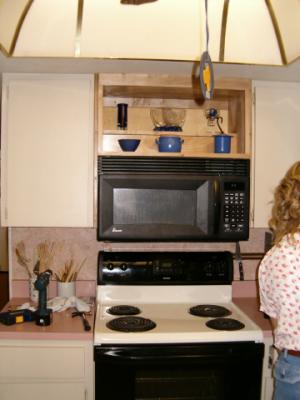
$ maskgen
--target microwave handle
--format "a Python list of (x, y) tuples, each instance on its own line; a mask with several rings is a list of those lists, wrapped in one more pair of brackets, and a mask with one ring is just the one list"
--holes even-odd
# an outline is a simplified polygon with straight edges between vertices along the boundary
[(217, 179), (216, 178), (213, 182), (213, 192), (214, 212), (214, 220), (213, 224), (214, 228), (214, 233), (217, 233), (219, 230), (220, 217), (221, 209), (221, 198), (220, 185), (220, 181)]

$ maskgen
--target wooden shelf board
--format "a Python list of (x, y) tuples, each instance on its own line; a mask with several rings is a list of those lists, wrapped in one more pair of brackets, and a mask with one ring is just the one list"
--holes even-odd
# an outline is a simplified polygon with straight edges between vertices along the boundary
[[(206, 137), (212, 137), (218, 133), (216, 132), (207, 132), (196, 134), (198, 133), (192, 133), (184, 131), (179, 132), (175, 131), (174, 132), (170, 131), (158, 131), (150, 130), (152, 131), (134, 130), (104, 130), (102, 135), (109, 135), (113, 136), (114, 135), (121, 136), (125, 138), (127, 137), (125, 136), (158, 136), (156, 137), (163, 136), (184, 136), (197, 138)], [(228, 133), (230, 136), (237, 137), (238, 135), (239, 134), (233, 133)]]
[[(103, 89), (104, 96), (124, 96), (134, 97), (135, 92), (140, 97), (149, 97), (158, 96), (164, 98), (173, 97), (184, 98), (199, 98), (203, 100), (203, 96), (200, 92), (199, 80), (197, 76), (187, 75), (149, 74), (119, 74), (103, 73), (99, 75), (99, 82)], [(216, 78), (215, 85), (214, 97), (223, 96), (236, 96), (239, 91), (251, 90), (251, 84), (250, 80), (242, 78)]]
[(250, 154), (230, 153), (193, 153), (188, 153), (178, 152), (174, 153), (168, 152), (160, 152), (156, 151), (150, 152), (149, 151), (147, 155), (140, 153), (138, 150), (134, 152), (124, 152), (120, 151), (116, 152), (98, 152), (98, 156), (136, 156), (151, 157), (155, 156), (160, 157), (164, 157), (168, 156), (173, 157), (186, 157), (207, 158), (219, 158), (250, 159)]

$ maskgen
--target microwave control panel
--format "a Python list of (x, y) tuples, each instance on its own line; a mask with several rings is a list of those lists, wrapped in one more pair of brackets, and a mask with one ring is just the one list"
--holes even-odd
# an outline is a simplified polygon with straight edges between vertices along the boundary
[(248, 218), (247, 201), (245, 187), (245, 182), (225, 182), (224, 185), (224, 210), (223, 208), (224, 231), (233, 233), (238, 232), (243, 232), (246, 226), (245, 222)]

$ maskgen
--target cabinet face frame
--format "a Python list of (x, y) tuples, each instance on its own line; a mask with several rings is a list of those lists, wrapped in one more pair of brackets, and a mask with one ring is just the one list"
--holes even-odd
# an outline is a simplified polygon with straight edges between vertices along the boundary
[[(95, 101), (94, 90), (95, 92), (94, 76), (85, 74), (3, 74), (2, 114), (1, 185), (2, 189), (1, 200), (1, 218), (3, 226), (21, 226), (90, 227), (94, 227), (95, 215), (95, 203), (94, 186), (96, 177), (95, 162), (95, 149), (94, 144), (97, 137), (96, 131), (95, 108)], [(76, 139), (74, 142), (71, 130), (65, 129), (62, 139), (63, 144), (58, 150), (60, 156), (58, 165), (62, 165), (62, 150), (63, 146), (68, 147), (66, 150), (66, 160), (70, 156), (67, 151), (73, 151), (80, 155), (81, 163), (86, 160), (87, 164), (76, 178), (69, 168), (69, 173), (71, 179), (69, 188), (72, 207), (65, 217), (62, 209), (57, 210), (60, 215), (53, 223), (48, 219), (44, 219), (40, 210), (40, 216), (32, 219), (21, 216), (14, 218), (9, 215), (8, 192), (8, 174), (12, 172), (13, 168), (16, 169), (16, 159), (14, 160), (15, 166), (9, 163), (9, 156), (8, 139), (7, 126), (9, 119), (9, 99), (10, 85), (17, 85), (23, 83), (29, 87), (31, 83), (37, 88), (39, 82), (44, 83), (48, 89), (47, 93), (51, 93), (49, 104), (53, 101), (55, 94), (55, 84), (58, 88), (59, 94), (61, 81), (63, 98), (59, 104), (64, 104), (67, 109), (72, 99), (73, 82), (74, 84), (74, 103), (71, 107), (80, 111), (80, 102), (84, 105), (85, 109), (81, 112), (79, 119), (80, 124), (76, 130)], [(80, 178), (82, 181), (82, 195), (79, 196), (84, 210), (73, 200), (71, 194), (75, 190), (79, 194), (80, 187), (79, 186)], [(74, 112), (69, 121), (63, 120), (65, 125), (70, 127), (75, 124), (76, 113)], [(47, 122), (51, 127), (51, 121), (55, 118), (50, 108)], [(62, 179), (61, 175), (58, 171), (57, 175), (60, 186), (63, 191)], [(57, 202), (57, 208), (68, 202), (65, 194), (65, 200)], [(44, 145), (44, 151), (48, 152), (47, 145), (51, 139), (47, 138)], [(52, 177), (53, 191), (55, 191), (55, 178), (53, 172)], [(39, 142), (40, 150), (37, 151), (43, 151), (42, 144), (42, 138)], [(63, 87), (64, 83), (69, 92), (63, 93)], [(87, 102), (81, 101), (80, 95), (82, 93)], [(58, 134), (52, 139), (57, 141), (59, 139)], [(49, 132), (50, 127), (46, 127), (44, 132)], [(75, 156), (73, 156), (73, 165), (76, 165)], [(55, 217), (55, 208), (52, 209), (53, 215)], [(53, 151), (53, 147), (49, 145), (50, 151)], [(80, 154), (80, 148), (84, 149), (81, 155)], [(68, 172), (64, 172), (67, 180)], [(64, 109), (60, 111), (62, 117)], [(77, 180), (77, 183), (73, 182), (73, 178)], [(50, 85), (53, 80), (53, 89)], [(31, 121), (28, 126), (33, 125)], [(43, 215), (47, 215), (46, 210)], [(70, 102), (67, 101), (69, 96)], [(23, 95), (25, 92), (23, 87)], [(29, 114), (33, 116), (33, 112)], [(64, 188), (68, 188), (67, 184)], [(25, 168), (28, 174), (28, 169)]]
[[(126, 155), (119, 148), (117, 141), (120, 137), (130, 137), (143, 139), (137, 151), (127, 155), (166, 155), (158, 152), (155, 143), (155, 138), (162, 134), (174, 134), (182, 137), (186, 141), (180, 156), (196, 156), (232, 158), (250, 158), (251, 150), (251, 81), (246, 79), (216, 79), (214, 99), (210, 101), (204, 101), (201, 97), (199, 81), (187, 75), (121, 74), (99, 74), (98, 103), (98, 117), (99, 127), (98, 154), (119, 154)], [(187, 109), (187, 118), (189, 112), (195, 111), (201, 113), (202, 127), (196, 125), (191, 129), (185, 132), (188, 122), (183, 127), (183, 132), (153, 132), (153, 126), (149, 114), (147, 125), (140, 129), (136, 123), (132, 130), (129, 125), (127, 131), (118, 131), (116, 125), (113, 121), (113, 116), (109, 116), (110, 122), (108, 122), (107, 112), (113, 113), (118, 102), (127, 102), (129, 106), (128, 124), (130, 124), (130, 111), (134, 114), (134, 119), (138, 119), (138, 110), (144, 113), (146, 119), (151, 107), (155, 108), (164, 107), (183, 108)], [(218, 127), (208, 128), (205, 116), (205, 110), (212, 107), (225, 110), (225, 120), (226, 126), (224, 130), (233, 135), (233, 151), (228, 154), (218, 154), (213, 152), (213, 135), (218, 131)], [(169, 153), (170, 156), (178, 156), (178, 153)]]

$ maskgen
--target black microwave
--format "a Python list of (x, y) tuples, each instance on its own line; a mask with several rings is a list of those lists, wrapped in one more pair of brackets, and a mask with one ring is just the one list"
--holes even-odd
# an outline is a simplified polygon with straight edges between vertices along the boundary
[(249, 196), (250, 174), (250, 160), (246, 159), (199, 158), (177, 157), (107, 156), (99, 156), (98, 161), (98, 217), (97, 240), (120, 241), (225, 241), (230, 242), (249, 239)]

